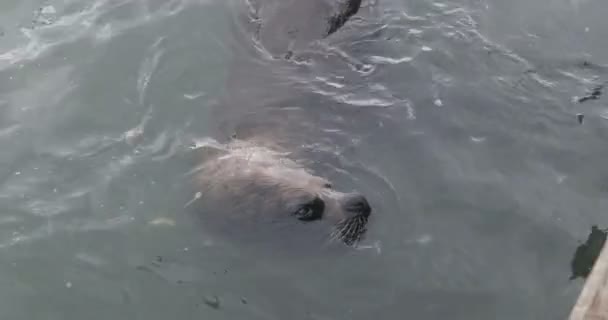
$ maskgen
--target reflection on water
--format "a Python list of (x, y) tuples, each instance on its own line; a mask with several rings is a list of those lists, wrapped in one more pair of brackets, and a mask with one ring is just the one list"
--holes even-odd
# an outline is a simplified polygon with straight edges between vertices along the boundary
[[(385, 0), (366, 6), (339, 32), (294, 54), (290, 61), (257, 55), (248, 38), (238, 36), (234, 8), (221, 1), (203, 0), (47, 0), (9, 0), (0, 2), (0, 270), (0, 313), (3, 319), (152, 319), (205, 317), (215, 319), (356, 319), (409, 317), (413, 319), (564, 319), (580, 290), (581, 280), (569, 281), (571, 256), (592, 225), (606, 225), (608, 181), (605, 83), (608, 79), (608, 51), (605, 46), (608, 8), (600, 0), (560, 1), (459, 0), (450, 2)], [(298, 256), (286, 260), (271, 253), (250, 252), (207, 234), (186, 216), (184, 206), (195, 196), (183, 183), (192, 167), (190, 144), (198, 139), (215, 138), (216, 113), (228, 95), (238, 102), (226, 119), (235, 126), (240, 119), (272, 121), (271, 115), (309, 116), (286, 138), (298, 138), (315, 171), (331, 178), (339, 188), (355, 189), (367, 195), (375, 210), (362, 249), (338, 255)]]

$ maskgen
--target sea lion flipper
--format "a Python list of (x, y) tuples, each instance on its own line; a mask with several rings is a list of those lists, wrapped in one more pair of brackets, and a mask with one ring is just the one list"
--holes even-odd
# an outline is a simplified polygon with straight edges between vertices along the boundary
[(363, 0), (260, 0), (256, 1), (248, 0), (250, 11), (255, 18), (255, 37), (261, 46), (273, 57), (285, 57), (289, 59), (293, 54), (314, 42), (322, 39), (338, 31), (354, 15), (358, 12)]
[(327, 37), (328, 36), (335, 32), (340, 28), (354, 15), (358, 12), (361, 6), (362, 0), (347, 0), (340, 5), (340, 9), (338, 13), (331, 17), (328, 22), (329, 26), (327, 33)]

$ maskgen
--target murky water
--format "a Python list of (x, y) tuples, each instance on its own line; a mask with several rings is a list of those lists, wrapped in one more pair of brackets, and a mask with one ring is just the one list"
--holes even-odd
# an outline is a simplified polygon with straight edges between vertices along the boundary
[[(359, 17), (308, 53), (309, 63), (273, 76), (273, 83), (245, 77), (235, 83), (229, 80), (243, 68), (233, 58), (234, 45), (248, 47), (233, 31), (235, 17), (225, 2), (208, 0), (72, 0), (42, 1), (3, 0), (0, 4), (0, 309), (1, 319), (305, 319), (565, 319), (580, 289), (582, 280), (570, 281), (570, 258), (593, 224), (608, 226), (608, 126), (608, 99), (600, 94), (608, 76), (608, 6), (600, 0), (503, 1), (497, 0), (421, 1), (385, 0), (361, 10)], [(359, 190), (367, 194), (375, 209), (366, 238), (359, 249), (343, 254), (272, 259), (206, 234), (182, 217), (191, 194), (184, 191), (184, 177), (191, 168), (185, 160), (191, 140), (214, 136), (214, 111), (232, 91), (240, 111), (232, 114), (232, 122), (281, 98), (318, 116), (303, 137), (316, 151), (317, 170), (334, 179), (339, 188)], [(269, 70), (288, 70), (294, 62), (274, 61)], [(284, 84), (298, 82), (297, 94)], [(261, 89), (248, 96), (249, 85)], [(237, 60), (248, 68), (247, 56)]]

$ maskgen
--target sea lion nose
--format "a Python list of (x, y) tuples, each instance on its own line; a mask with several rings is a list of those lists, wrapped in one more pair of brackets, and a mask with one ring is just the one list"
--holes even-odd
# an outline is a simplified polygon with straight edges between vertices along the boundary
[(366, 218), (370, 216), (372, 210), (366, 198), (362, 195), (358, 194), (350, 195), (346, 200), (344, 204), (344, 208), (347, 212), (358, 216), (360, 215), (366, 217)]

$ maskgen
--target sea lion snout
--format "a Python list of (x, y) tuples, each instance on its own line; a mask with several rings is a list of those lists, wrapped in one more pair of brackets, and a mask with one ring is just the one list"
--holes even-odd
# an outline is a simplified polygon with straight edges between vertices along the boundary
[(349, 214), (351, 217), (355, 217), (362, 216), (366, 218), (370, 216), (372, 210), (366, 197), (361, 194), (355, 193), (347, 196), (346, 197), (342, 205), (345, 212)]

